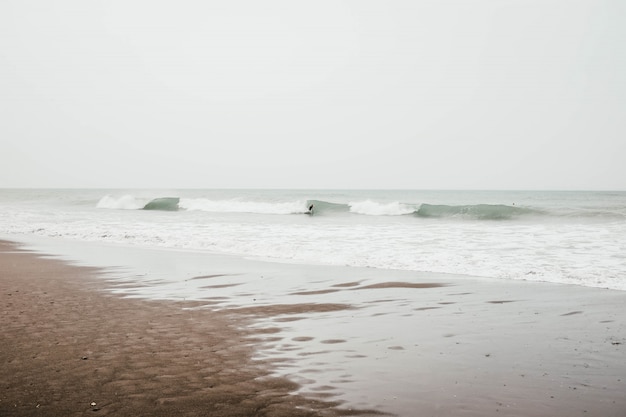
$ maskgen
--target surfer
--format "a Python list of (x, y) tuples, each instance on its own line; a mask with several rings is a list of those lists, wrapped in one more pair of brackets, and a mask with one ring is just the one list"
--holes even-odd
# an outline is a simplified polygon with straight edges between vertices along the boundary
[(309, 207), (307, 215), (308, 214), (313, 214), (313, 210), (314, 206), (312, 203)]

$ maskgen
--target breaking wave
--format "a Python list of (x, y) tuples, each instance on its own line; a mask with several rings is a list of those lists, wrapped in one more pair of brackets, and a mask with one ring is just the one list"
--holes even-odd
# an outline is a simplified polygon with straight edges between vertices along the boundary
[(181, 199), (180, 208), (190, 211), (200, 211), (220, 213), (245, 213), (268, 214), (302, 214), (308, 211), (305, 201), (276, 202), (258, 201), (253, 201), (237, 199), (221, 200), (214, 200), (203, 198), (191, 198), (187, 199)]
[(562, 217), (566, 216), (599, 217), (623, 215), (619, 213), (600, 213), (577, 210), (573, 213), (549, 212), (528, 207), (511, 205), (491, 204), (450, 205), (442, 204), (410, 204), (399, 202), (377, 202), (369, 199), (344, 203), (339, 203), (321, 200), (263, 201), (241, 198), (227, 199), (163, 197), (151, 199), (141, 199), (128, 194), (117, 198), (107, 194), (98, 201), (97, 208), (106, 209), (175, 211), (179, 210), (215, 213), (247, 213), (254, 214), (295, 215), (308, 214), (316, 216), (353, 215), (378, 216), (411, 216), (428, 219), (447, 218), (473, 220), (508, 220), (531, 216), (547, 216)]
[(110, 195), (106, 195), (100, 199), (96, 206), (97, 208), (104, 209), (119, 209), (134, 210), (143, 208), (145, 204), (137, 200), (134, 196), (130, 195), (126, 195), (117, 198)]
[(505, 220), (527, 215), (539, 215), (543, 212), (529, 208), (504, 205), (483, 204), (469, 205), (435, 205), (426, 203), (419, 205), (406, 204), (398, 202), (382, 203), (369, 200), (344, 204), (331, 203), (323, 201), (311, 200), (307, 203), (314, 205), (314, 214), (319, 215), (337, 213), (349, 213), (374, 216), (398, 216), (411, 215), (422, 218), (453, 218), (479, 220)]
[(328, 215), (336, 213), (349, 213), (362, 215), (379, 216), (393, 216), (410, 214), (415, 211), (415, 206), (396, 202), (382, 203), (369, 200), (350, 202), (345, 204), (328, 202), (319, 200), (310, 200), (306, 202), (308, 207), (313, 206), (313, 214), (318, 215)]
[(384, 203), (380, 203), (369, 200), (359, 202), (353, 202), (349, 203), (350, 208), (350, 212), (358, 214), (371, 215), (404, 215), (413, 213), (415, 210), (414, 206), (403, 204), (398, 202)]
[(178, 203), (180, 199), (177, 197), (168, 197), (156, 198), (148, 201), (143, 199), (139, 199), (131, 195), (124, 195), (120, 197), (115, 197), (110, 195), (106, 195), (99, 200), (96, 207), (100, 209), (134, 210), (138, 210), (142, 209), (147, 210), (175, 211), (179, 209)]
[(151, 210), (172, 211), (176, 211), (179, 209), (179, 205), (180, 199), (177, 197), (165, 197), (161, 198), (157, 198), (152, 200), (143, 207), (144, 210)]
[(504, 205), (483, 204), (471, 205), (439, 205), (423, 204), (413, 213), (418, 217), (434, 218), (449, 217), (466, 217), (481, 220), (505, 220), (525, 215), (538, 214), (541, 212), (528, 208)]
[(320, 200), (307, 200), (307, 208), (313, 207), (312, 213), (317, 215), (320, 214), (344, 213), (348, 213), (350, 210), (350, 206), (346, 204), (336, 203), (329, 202)]

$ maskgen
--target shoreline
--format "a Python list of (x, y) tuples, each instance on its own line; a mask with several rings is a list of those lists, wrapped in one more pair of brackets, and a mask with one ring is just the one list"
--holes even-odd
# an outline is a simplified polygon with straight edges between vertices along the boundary
[(337, 411), (334, 403), (308, 399), (295, 394), (296, 384), (286, 379), (270, 376), (267, 363), (252, 360), (254, 341), (259, 332), (245, 329), (247, 319), (241, 314), (192, 309), (198, 303), (136, 300), (108, 294), (98, 268), (78, 267), (25, 250), (10, 242), (0, 241), (2, 340), (0, 346), (0, 416), (58, 415), (76, 416), (91, 412), (95, 415), (176, 416), (249, 416), (256, 415), (279, 416), (316, 416), (321, 409), (325, 415), (369, 415), (373, 413)]
[[(59, 267), (59, 282), (71, 283), (74, 292), (97, 304), (128, 303), (145, 326), (172, 328), (178, 336), (165, 340), (175, 344), (187, 339), (192, 346), (202, 347), (208, 332), (225, 347), (217, 352), (237, 352), (242, 363), (252, 363), (256, 373), (275, 382), (273, 401), (263, 412), (237, 411), (221, 414), (212, 411), (204, 414), (181, 394), (179, 402), (188, 405), (187, 415), (372, 415), (386, 413), (402, 416), (422, 415), (515, 416), (580, 416), (597, 415), (620, 417), (626, 414), (624, 350), (626, 346), (626, 292), (535, 282), (505, 282), (428, 274), (419, 274), (352, 268), (275, 264), (178, 252), (126, 249), (122, 251), (112, 250), (100, 264), (119, 265), (114, 274), (98, 269), (78, 267), (80, 271), (103, 273), (86, 280), (74, 268), (54, 259), (47, 267), (50, 275)], [(206, 380), (190, 362), (187, 374), (192, 397), (206, 391)], [(110, 349), (130, 349), (122, 337), (108, 341)], [(128, 384), (153, 383), (157, 375), (146, 373)], [(131, 258), (144, 266), (144, 274), (140, 268), (120, 269), (118, 258), (124, 266)], [(196, 361), (206, 360), (207, 349), (197, 349), (191, 352)], [(221, 363), (233, 363), (233, 358), (219, 357), (213, 369)], [(154, 330), (137, 340), (156, 340)], [(81, 258), (83, 264), (98, 264), (88, 256)], [(31, 312), (30, 324), (44, 313)], [(150, 406), (165, 406), (152, 396)], [(188, 345), (167, 351), (174, 356)], [(193, 293), (198, 298), (181, 301)], [(159, 352), (163, 345), (159, 343), (152, 351)], [(45, 263), (40, 252), (32, 254)], [(147, 331), (133, 328), (133, 335)], [(252, 403), (263, 398), (246, 399)], [(104, 255), (98, 250), (95, 259)], [(261, 382), (254, 376), (252, 384)]]

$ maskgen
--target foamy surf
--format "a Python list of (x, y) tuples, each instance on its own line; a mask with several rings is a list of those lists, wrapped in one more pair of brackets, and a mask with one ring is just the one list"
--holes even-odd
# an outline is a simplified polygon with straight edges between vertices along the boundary
[(180, 203), (180, 207), (186, 210), (193, 211), (201, 211), (215, 213), (245, 213), (286, 215), (289, 214), (301, 214), (307, 212), (307, 206), (306, 201), (300, 200), (281, 202), (251, 201), (243, 199), (214, 200), (203, 198), (183, 198)]
[(104, 209), (113, 209), (136, 210), (141, 208), (146, 204), (137, 200), (134, 196), (127, 194), (120, 197), (116, 197), (111, 195), (106, 195), (101, 198), (96, 205), (97, 208)]
[(128, 210), (137, 210), (141, 209), (146, 210), (173, 211), (177, 211), (179, 208), (179, 203), (180, 199), (177, 197), (161, 197), (148, 200), (140, 199), (128, 194), (120, 197), (115, 197), (110, 195), (106, 195), (100, 199), (96, 205), (96, 208), (103, 209)]
[(349, 202), (350, 212), (358, 214), (368, 215), (383, 216), (405, 215), (415, 212), (415, 207), (397, 202), (381, 203), (370, 200), (364, 200), (366, 201), (354, 202)]
[(542, 216), (580, 218), (600, 218), (605, 217), (626, 218), (626, 212), (608, 208), (604, 211), (582, 209), (572, 212), (550, 211), (530, 207), (500, 204), (488, 204), (484, 203), (456, 205), (421, 203), (409, 204), (398, 201), (380, 202), (369, 199), (344, 203), (321, 200), (261, 201), (242, 198), (226, 199), (162, 197), (147, 199), (128, 194), (117, 197), (107, 194), (99, 200), (96, 207), (101, 209), (132, 210), (146, 209), (151, 210), (174, 211), (181, 210), (214, 213), (235, 213), (289, 215), (312, 214), (318, 216), (330, 216), (347, 214), (371, 216), (412, 216), (431, 219), (446, 218), (461, 220), (510, 220), (533, 216)]
[(215, 200), (206, 198), (195, 198), (161, 197), (150, 199), (143, 199), (130, 195), (124, 195), (120, 197), (106, 195), (99, 200), (95, 207), (105, 209), (119, 209), (134, 210), (141, 209), (174, 211), (178, 209), (214, 213), (237, 213), (285, 215), (306, 213), (325, 216), (349, 213), (357, 215), (376, 216), (399, 216), (412, 215), (425, 218), (443, 218), (447, 217), (461, 219), (465, 218), (481, 220), (501, 220), (530, 215), (543, 215), (548, 213), (526, 207), (518, 207), (499, 204), (452, 205), (430, 204), (426, 203), (416, 204), (408, 204), (397, 201), (389, 202), (379, 202), (369, 199), (344, 203), (320, 200), (266, 201), (255, 201), (238, 198), (234, 199)]
[[(495, 278), (543, 281), (626, 290), (626, 193), (559, 192), (462, 192), (259, 190), (139, 190), (135, 191), (117, 190), (14, 190), (0, 195), (0, 234), (45, 236), (111, 244), (203, 251), (276, 261), (475, 275)], [(156, 203), (157, 211), (142, 210), (151, 202)]]

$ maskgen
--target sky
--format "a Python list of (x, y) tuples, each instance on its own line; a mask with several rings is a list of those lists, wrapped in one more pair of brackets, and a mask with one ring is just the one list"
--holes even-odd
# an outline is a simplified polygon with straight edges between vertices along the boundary
[(400, 0), (396, 1), (196, 0), (1, 0), (0, 5), (0, 187), (139, 188), (318, 188), (447, 189), (585, 189), (626, 190), (626, 2), (622, 0)]

